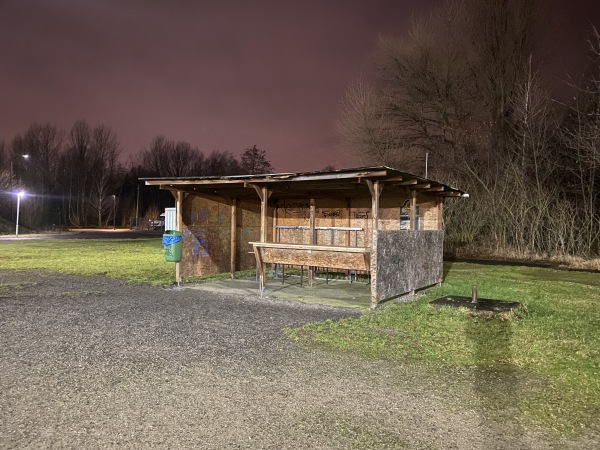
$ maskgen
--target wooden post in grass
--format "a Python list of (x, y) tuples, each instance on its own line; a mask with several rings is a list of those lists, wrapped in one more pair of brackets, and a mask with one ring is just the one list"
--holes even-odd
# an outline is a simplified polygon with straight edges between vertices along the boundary
[(472, 300), (471, 302), (476, 306), (478, 302), (478, 296), (477, 289), (477, 285), (472, 285)]

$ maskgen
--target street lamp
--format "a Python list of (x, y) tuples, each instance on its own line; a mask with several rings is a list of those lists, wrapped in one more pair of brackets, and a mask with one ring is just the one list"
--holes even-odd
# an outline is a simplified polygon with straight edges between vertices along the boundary
[(17, 194), (17, 201), (16, 220), (16, 237), (18, 237), (19, 223), (20, 204), (21, 196), (22, 198), (25, 194), (25, 192), (23, 191), (19, 191)]
[[(13, 182), (14, 171), (13, 168), (13, 158), (15, 157), (11, 157), (10, 163), (10, 167), (11, 185)], [(23, 159), (28, 160), (30, 156), (29, 154), (22, 154), (20, 155)]]
[(113, 230), (117, 229), (116, 228), (115, 223), (116, 225), (116, 195), (113, 194), (112, 196), (113, 198)]
[[(13, 162), (14, 156), (11, 156), (10, 161), (10, 185), (11, 189), (13, 188), (15, 184), (15, 180), (14, 179), (15, 175), (13, 166)], [(14, 219), (12, 207), (13, 201), (11, 195), (10, 199), (11, 219), (11, 220)], [(28, 160), (30, 155), (28, 154), (22, 154), (20, 155), (23, 159)]]

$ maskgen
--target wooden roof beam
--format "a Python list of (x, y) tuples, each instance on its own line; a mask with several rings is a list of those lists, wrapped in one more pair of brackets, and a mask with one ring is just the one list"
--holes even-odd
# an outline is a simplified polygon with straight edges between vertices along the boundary
[(409, 180), (403, 181), (398, 184), (401, 186), (410, 186), (419, 184), (417, 179), (411, 179)]
[(411, 189), (416, 190), (423, 190), (431, 188), (431, 183), (424, 183), (420, 184), (415, 184), (410, 186)]
[(423, 190), (423, 192), (442, 192), (445, 190), (444, 186), (435, 186)]

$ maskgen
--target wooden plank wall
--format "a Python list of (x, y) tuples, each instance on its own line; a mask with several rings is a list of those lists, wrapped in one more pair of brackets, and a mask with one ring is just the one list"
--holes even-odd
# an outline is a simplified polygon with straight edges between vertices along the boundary
[(442, 282), (443, 274), (443, 231), (381, 231), (378, 236), (378, 272), (376, 289), (379, 295), (379, 301), (391, 298)]
[[(371, 226), (371, 207), (369, 199), (358, 200), (316, 199), (315, 227), (361, 227), (365, 230), (357, 233), (357, 246), (361, 247), (370, 246)], [(305, 201), (291, 200), (281, 200), (277, 206), (277, 224), (284, 226), (309, 226), (310, 212), (310, 200)], [(354, 232), (323, 230), (317, 230), (317, 244), (324, 245), (355, 246)], [(303, 244), (311, 244), (311, 238), (309, 230), (280, 229), (279, 234), (281, 242)]]
[[(184, 224), (181, 269), (181, 276), (186, 277), (229, 272), (231, 265), (230, 255), (231, 247), (231, 204), (225, 200), (221, 201), (194, 196), (189, 196), (184, 203), (183, 212), (183, 220)], [(252, 252), (252, 246), (247, 242), (260, 240), (260, 203), (257, 198), (256, 202), (238, 201), (236, 218), (237, 232), (236, 242), (237, 246), (236, 265), (236, 270), (247, 270), (255, 267), (255, 261)], [(267, 226), (272, 227), (272, 218)]]

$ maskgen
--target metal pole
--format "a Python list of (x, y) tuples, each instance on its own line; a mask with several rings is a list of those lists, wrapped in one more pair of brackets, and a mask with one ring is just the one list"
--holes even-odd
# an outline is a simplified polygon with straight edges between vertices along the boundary
[(16, 220), (16, 230), (15, 234), (17, 238), (18, 237), (19, 225), (20, 204), (20, 201), (22, 194), (20, 191), (17, 195), (17, 201)]
[(428, 152), (426, 153), (425, 164), (425, 178), (428, 178)]
[[(10, 166), (10, 190), (12, 191), (14, 188), (13, 169), (13, 164), (12, 157), (11, 155)], [(10, 195), (10, 202), (11, 218), (11, 222), (14, 218), (14, 214), (12, 209), (13, 203), (13, 197), (14, 196)]]
[(113, 230), (117, 229), (116, 228), (115, 223), (116, 225), (116, 195), (113, 194)]
[(138, 225), (139, 209), (139, 183), (138, 181), (137, 187), (137, 191), (136, 208), (136, 212), (135, 227), (136, 231), (138, 229)]

